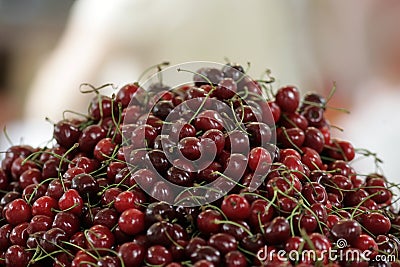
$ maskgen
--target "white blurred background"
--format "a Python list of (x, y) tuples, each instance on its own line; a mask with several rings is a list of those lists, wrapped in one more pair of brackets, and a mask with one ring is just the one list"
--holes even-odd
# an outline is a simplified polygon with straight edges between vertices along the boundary
[[(251, 61), (250, 74), (257, 77), (267, 68), (271, 69), (273, 76), (277, 78), (277, 86), (290, 83), (295, 84), (304, 92), (312, 90), (327, 96), (335, 80), (338, 89), (330, 105), (349, 109), (353, 114), (348, 115), (335, 111), (328, 111), (329, 121), (344, 128), (345, 132), (333, 131), (335, 135), (351, 140), (356, 147), (365, 147), (378, 154), (384, 161), (383, 169), (390, 180), (400, 181), (400, 166), (396, 161), (400, 145), (398, 141), (400, 112), (400, 2), (393, 0), (334, 0), (330, 1), (262, 0), (241, 1), (237, 0), (201, 1), (175, 0), (164, 1), (158, 0), (90, 0), (68, 1), (37, 0), (29, 1), (0, 0), (0, 127), (7, 125), (8, 133), (15, 143), (23, 142), (37, 145), (51, 138), (51, 125), (43, 119), (47, 117), (55, 121), (62, 117), (62, 111), (69, 109), (82, 112), (87, 111), (88, 97), (79, 94), (79, 85), (85, 81), (97, 86), (110, 82), (120, 85), (134, 81), (143, 70), (149, 66), (165, 61), (175, 64), (195, 60), (223, 62), (225, 57), (244, 65)], [(373, 162), (363, 161), (356, 167), (363, 172), (374, 170)], [(0, 138), (0, 149), (4, 150), (9, 145), (3, 133)]]

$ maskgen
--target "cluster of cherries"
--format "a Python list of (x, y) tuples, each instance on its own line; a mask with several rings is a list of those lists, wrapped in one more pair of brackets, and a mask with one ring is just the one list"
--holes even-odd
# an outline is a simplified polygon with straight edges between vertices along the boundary
[[(331, 137), (330, 125), (324, 116), (328, 101), (316, 93), (308, 93), (301, 99), (298, 89), (293, 86), (282, 87), (273, 92), (270, 81), (256, 81), (245, 75), (241, 65), (228, 64), (221, 68), (203, 68), (195, 72), (192, 84), (171, 88), (161, 83), (153, 84), (145, 90), (137, 83), (125, 85), (112, 97), (101, 95), (97, 90), (84, 119), (66, 119), (54, 124), (54, 146), (37, 149), (26, 145), (11, 146), (6, 152), (0, 170), (1, 210), (0, 245), (0, 266), (15, 267), (35, 266), (74, 267), (105, 266), (109, 267), (162, 266), (172, 267), (189, 266), (201, 267), (224, 266), (232, 267), (261, 266), (398, 266), (400, 217), (392, 207), (395, 197), (390, 189), (392, 185), (382, 175), (373, 174), (363, 177), (355, 172), (349, 163), (356, 155), (351, 143)], [(369, 250), (369, 258), (333, 259), (325, 252), (334, 249), (352, 255)], [(281, 257), (278, 251), (292, 252), (310, 250), (316, 252), (300, 259)]]

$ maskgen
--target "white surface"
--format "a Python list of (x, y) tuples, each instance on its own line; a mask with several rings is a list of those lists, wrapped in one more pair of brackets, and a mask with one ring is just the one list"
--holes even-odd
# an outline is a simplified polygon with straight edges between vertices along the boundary
[[(51, 139), (53, 131), (53, 125), (52, 125), (44, 120), (32, 120), (28, 121), (20, 121), (7, 124), (7, 134), (11, 140), (14, 145), (23, 144), (34, 146), (32, 147), (46, 145), (49, 140)], [(0, 135), (0, 151), (6, 151), (11, 145), (2, 132)]]

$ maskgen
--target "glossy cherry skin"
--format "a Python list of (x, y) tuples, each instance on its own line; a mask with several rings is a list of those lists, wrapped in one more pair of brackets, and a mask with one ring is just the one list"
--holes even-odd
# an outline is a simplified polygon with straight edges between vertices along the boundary
[(114, 256), (105, 256), (103, 257), (98, 259), (97, 264), (98, 267), (120, 267), (121, 265), (121, 260)]
[(52, 227), (58, 228), (64, 231), (68, 237), (73, 235), (74, 234), (79, 231), (81, 225), (80, 222), (79, 217), (78, 217), (74, 214), (71, 212), (59, 212), (54, 218), (52, 225)]
[(139, 245), (132, 242), (128, 242), (123, 244), (118, 248), (118, 255), (123, 261), (126, 267), (127, 266), (140, 266), (143, 261), (145, 257), (145, 249)]
[(81, 131), (74, 125), (70, 122), (66, 121), (59, 121), (54, 127), (53, 135), (57, 142), (59, 144), (63, 147), (68, 148), (72, 147), (74, 144), (78, 142), (78, 138), (80, 137), (81, 133)]
[(305, 136), (304, 131), (299, 128), (295, 127), (297, 128), (292, 128), (288, 129), (284, 128), (278, 128), (277, 131), (277, 142), (281, 144), (283, 148), (291, 148), (300, 147), (304, 144)]
[(47, 231), (44, 234), (42, 239), (40, 239), (40, 245), (45, 251), (49, 253), (55, 251), (59, 249), (63, 246), (62, 242), (66, 242), (67, 238), (66, 233), (62, 230), (58, 228), (52, 228)]
[(81, 251), (78, 251), (71, 263), (71, 267), (90, 267), (94, 265), (92, 264), (96, 264), (97, 260), (90, 254), (83, 250), (79, 250)]
[(364, 227), (371, 233), (374, 235), (383, 235), (388, 233), (391, 228), (391, 223), (389, 219), (384, 215), (379, 213), (374, 212), (362, 217), (362, 221), (361, 222)]
[(275, 102), (279, 105), (280, 109), (286, 112), (290, 113), (296, 111), (299, 105), (300, 99), (300, 95), (299, 91), (296, 87), (292, 86), (287, 86), (279, 89), (278, 90), (275, 97)]
[(112, 139), (113, 138), (103, 138), (95, 145), (94, 149), (93, 154), (96, 159), (100, 161), (104, 161), (110, 159), (115, 151), (116, 151), (117, 145)]
[(5, 216), (8, 222), (13, 225), (17, 225), (24, 222), (28, 222), (31, 218), (32, 215), (31, 208), (23, 199), (15, 199), (9, 204), (5, 213)]
[(95, 249), (101, 253), (99, 254), (104, 254), (108, 253), (106, 251), (102, 251), (102, 249), (111, 249), (115, 242), (115, 239), (113, 233), (106, 227), (102, 225), (93, 225), (87, 232), (87, 248), (90, 249)]
[(310, 182), (312, 183), (307, 183), (303, 186), (302, 193), (304, 197), (305, 197), (310, 204), (319, 203), (326, 204), (328, 199), (328, 196), (326, 191), (324, 187), (321, 185), (315, 182)]
[(221, 209), (228, 218), (232, 220), (240, 220), (248, 218), (250, 214), (250, 205), (246, 199), (245, 197), (239, 195), (233, 194), (232, 194), (224, 198), (224, 199), (221, 205)]
[(344, 239), (351, 243), (352, 242), (358, 238), (361, 233), (361, 227), (359, 223), (357, 221), (348, 219), (343, 219), (339, 221), (332, 227), (331, 232), (334, 238), (337, 239)]
[(21, 267), (25, 267), (29, 265), (28, 264), (31, 258), (31, 254), (23, 247), (19, 245), (13, 245), (8, 248), (4, 256), (5, 260), (5, 266)]
[(129, 235), (134, 235), (138, 233), (139, 233), (145, 229), (145, 216), (143, 212), (137, 209), (133, 208), (123, 211), (119, 218), (118, 223), (118, 224), (122, 231)]
[(24, 222), (14, 227), (10, 233), (9, 239), (11, 243), (11, 244), (25, 246), (27, 242), (27, 240), (29, 236), (27, 229), (29, 225), (29, 223), (28, 222)]
[(42, 173), (37, 169), (30, 169), (24, 172), (23, 172), (19, 178), (19, 184), (22, 189), (26, 188), (28, 185), (33, 184), (39, 184), (42, 180)]
[(22, 157), (18, 157), (12, 162), (11, 167), (11, 174), (13, 179), (17, 181), (22, 174), (23, 173), (28, 170), (31, 169), (35, 169), (39, 167), (31, 160), (24, 160), (26, 159)]
[(84, 152), (91, 153), (92, 153), (94, 148), (98, 142), (102, 139), (106, 137), (107, 133), (101, 126), (97, 125), (91, 125), (86, 128), (82, 131), (82, 135), (79, 138), (79, 149)]
[(221, 213), (215, 210), (208, 209), (208, 210), (203, 211), (198, 215), (197, 220), (197, 226), (200, 231), (201, 232), (205, 234), (211, 234), (219, 232), (221, 228), (221, 224), (217, 222), (223, 220), (223, 217)]
[(159, 245), (155, 245), (148, 248), (147, 253), (145, 257), (145, 259), (148, 264), (160, 266), (164, 266), (169, 263), (171, 263), (173, 259), (171, 253), (168, 249), (164, 247)]
[(217, 129), (221, 131), (222, 131), (224, 127), (224, 123), (223, 119), (220, 114), (213, 110), (207, 110), (202, 112), (196, 117), (194, 121), (194, 125), (197, 131), (204, 131), (204, 132), (211, 129)]
[(249, 156), (248, 165), (250, 169), (257, 173), (263, 174), (267, 173), (271, 165), (272, 161), (271, 155), (267, 149), (262, 147), (255, 147), (250, 151)]
[(69, 189), (62, 195), (58, 202), (58, 205), (60, 209), (64, 211), (67, 210), (79, 216), (80, 215), (82, 214), (83, 205), (84, 205), (82, 197), (79, 194), (77, 190), (73, 189)]
[(211, 236), (208, 241), (208, 245), (209, 245), (215, 248), (224, 255), (231, 251), (237, 250), (238, 246), (238, 241), (231, 235), (224, 233), (218, 233)]
[(118, 108), (117, 103), (114, 102), (110, 97), (104, 96), (95, 96), (92, 100), (89, 107), (89, 114), (94, 120), (98, 121), (102, 118), (110, 117), (115, 116), (113, 117), (118, 118)]
[(49, 230), (51, 228), (53, 220), (53, 218), (45, 215), (37, 215), (33, 216), (27, 228), (27, 233), (31, 235), (32, 234), (37, 233), (35, 232), (45, 231)]
[(256, 199), (251, 205), (250, 211), (251, 210), (249, 221), (252, 227), (254, 227), (258, 229), (260, 228), (260, 224), (263, 225), (267, 224), (268, 222), (272, 220), (274, 213), (274, 208), (272, 204), (266, 200), (262, 199)]
[(289, 223), (286, 218), (280, 217), (275, 217), (271, 222), (267, 224), (264, 230), (264, 235), (267, 242), (272, 245), (282, 244), (288, 240), (290, 236), (290, 227)]
[(308, 106), (300, 113), (307, 119), (309, 126), (318, 128), (322, 127), (327, 124), (324, 114), (324, 109), (320, 107), (314, 106)]
[(130, 83), (125, 85), (119, 89), (116, 95), (116, 101), (119, 103), (121, 103), (122, 107), (127, 107), (130, 103), (132, 100), (132, 104), (138, 104), (137, 100), (134, 96), (141, 90), (142, 90), (139, 85), (140, 84), (134, 83)]
[(71, 189), (73, 189), (77, 191), (80, 195), (86, 198), (88, 195), (92, 197), (96, 195), (99, 190), (99, 186), (97, 181), (89, 174), (83, 173), (77, 175), (72, 179), (71, 184)]
[(190, 255), (190, 259), (194, 262), (196, 262), (202, 260), (206, 260), (213, 263), (218, 266), (221, 260), (221, 253), (216, 249), (210, 246), (202, 246), (198, 248)]

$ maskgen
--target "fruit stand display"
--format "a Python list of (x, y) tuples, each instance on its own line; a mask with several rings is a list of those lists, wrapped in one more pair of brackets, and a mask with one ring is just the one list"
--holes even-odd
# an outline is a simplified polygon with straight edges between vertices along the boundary
[(1, 208), (0, 247), (0, 266), (18, 267), (27, 266), (106, 266), (110, 267), (157, 266), (179, 267), (186, 266), (399, 266), (399, 233), (400, 217), (396, 208), (397, 197), (392, 191), (396, 186), (379, 173), (360, 174), (350, 165), (357, 153), (351, 142), (331, 136), (331, 126), (324, 116), (330, 100), (312, 91), (302, 96), (295, 86), (275, 87), (273, 78), (268, 74), (260, 81), (247, 76), (242, 66), (230, 63), (191, 69), (186, 65), (168, 69), (191, 77), (190, 81), (176, 85), (167, 84), (169, 75), (161, 70), (146, 82), (126, 84), (109, 96), (101, 95), (101, 88), (85, 85), (81, 87), (82, 93), (93, 93), (87, 114), (75, 115), (55, 123), (53, 138), (47, 147), (32, 147), (28, 145), (13, 145), (4, 153), (0, 170)]

